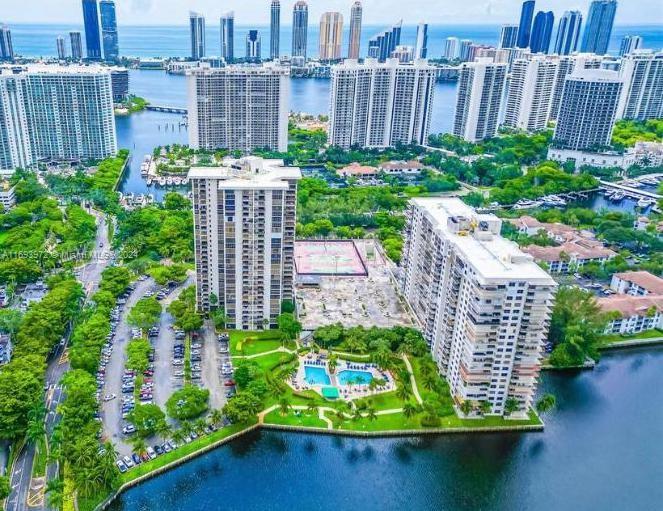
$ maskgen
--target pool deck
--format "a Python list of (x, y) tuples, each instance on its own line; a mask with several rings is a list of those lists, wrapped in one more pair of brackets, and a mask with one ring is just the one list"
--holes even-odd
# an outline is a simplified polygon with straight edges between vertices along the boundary
[[(322, 396), (322, 387), (331, 386), (338, 388), (341, 399), (348, 400), (370, 396), (392, 391), (396, 389), (396, 384), (393, 375), (388, 371), (382, 371), (374, 364), (369, 363), (351, 362), (338, 359), (335, 372), (331, 373), (328, 369), (328, 360), (319, 356), (310, 356), (306, 355), (299, 357), (299, 366), (296, 375), (286, 382), (296, 391), (313, 390)], [(344, 385), (339, 381), (338, 374), (345, 370), (367, 372), (371, 374), (373, 378), (385, 379), (387, 383), (383, 386), (371, 391), (368, 383), (362, 384)], [(330, 385), (310, 384), (306, 381), (305, 366), (313, 367), (325, 370), (330, 379)]]

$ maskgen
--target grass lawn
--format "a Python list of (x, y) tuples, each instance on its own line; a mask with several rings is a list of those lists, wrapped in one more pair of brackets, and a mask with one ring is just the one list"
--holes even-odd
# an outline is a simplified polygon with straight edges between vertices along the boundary
[(654, 338), (663, 337), (663, 331), (656, 329), (648, 330), (640, 333), (629, 335), (624, 336), (619, 334), (607, 334), (601, 337), (604, 344), (615, 342), (619, 342), (628, 341), (636, 339), (649, 339)]
[(211, 434), (200, 437), (188, 444), (184, 444), (173, 451), (163, 454), (155, 459), (141, 464), (129, 470), (121, 476), (121, 482), (125, 483), (144, 475), (158, 468), (162, 467), (187, 455), (197, 451), (244, 429), (251, 424), (234, 424), (215, 431)]
[(32, 474), (33, 477), (39, 477), (43, 476), (46, 472), (47, 460), (47, 450), (45, 444), (44, 445), (45, 439), (44, 442), (40, 442), (37, 446), (35, 455), (34, 460)]
[[(266, 372), (274, 370), (277, 366), (284, 362), (288, 361), (292, 359), (292, 355), (287, 353), (281, 352), (277, 352), (266, 355), (254, 358), (249, 360), (256, 363)], [(235, 365), (241, 360), (243, 359), (235, 359)]]
[(369, 431), (373, 432), (382, 431), (413, 429), (422, 429), (418, 415), (408, 419), (401, 413), (379, 415), (374, 421), (367, 418), (356, 420), (349, 419), (342, 422), (340, 428), (338, 428), (338, 420), (331, 417), (334, 422), (335, 429), (339, 429), (355, 431)]
[[(232, 356), (241, 355), (254, 355), (278, 349), (282, 344), (279, 330), (253, 331), (236, 331), (229, 331), (230, 343), (230, 351)], [(290, 341), (285, 346), (294, 350), (294, 342)]]
[(305, 410), (297, 410), (299, 413), (299, 417), (294, 410), (290, 410), (286, 416), (281, 415), (280, 410), (276, 409), (265, 416), (265, 422), (271, 424), (305, 427), (314, 427), (326, 429), (327, 425), (324, 421), (319, 418), (317, 412), (310, 413)]
[[(354, 400), (357, 405), (365, 404), (372, 407), (377, 411), (402, 408), (404, 403), (401, 399), (396, 396), (396, 391), (392, 391)], [(415, 402), (414, 397), (411, 398), (412, 402)]]

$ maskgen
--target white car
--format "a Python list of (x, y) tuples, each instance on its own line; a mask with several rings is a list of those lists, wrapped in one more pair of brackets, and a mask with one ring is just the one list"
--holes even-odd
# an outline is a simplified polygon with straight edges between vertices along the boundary
[(113, 393), (114, 394), (108, 394), (105, 396), (104, 397), (104, 401), (110, 401), (116, 398), (117, 396), (117, 395)]

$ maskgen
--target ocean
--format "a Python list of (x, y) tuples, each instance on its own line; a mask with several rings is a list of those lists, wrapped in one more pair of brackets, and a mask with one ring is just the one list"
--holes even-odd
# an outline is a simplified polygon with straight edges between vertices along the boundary
[[(187, 25), (169, 26), (122, 26), (118, 28), (121, 55), (135, 57), (187, 57), (190, 53), (189, 34)], [(63, 35), (67, 40), (67, 46), (69, 50), (68, 32), (72, 30), (84, 30), (81, 24), (11, 24), (14, 51), (19, 55), (27, 57), (50, 57), (56, 55), (56, 36)], [(452, 36), (471, 40), (476, 43), (496, 45), (499, 33), (499, 25), (430, 25), (429, 29), (428, 50), (430, 59), (442, 56), (445, 38)], [(619, 50), (621, 39), (626, 35), (640, 35), (644, 40), (644, 47), (658, 49), (663, 48), (663, 32), (660, 25), (647, 25), (627, 26), (614, 26), (609, 52), (615, 55)], [(260, 31), (262, 56), (267, 57), (269, 53), (269, 26), (235, 25), (235, 56), (242, 57), (245, 53), (243, 48), (247, 30), (256, 28)], [(219, 55), (219, 23), (208, 18), (206, 34), (206, 52), (208, 56)], [(317, 24), (311, 23), (308, 28), (308, 55), (313, 58), (319, 54), (317, 49), (319, 29)], [(368, 41), (373, 35), (388, 27), (371, 25), (364, 25), (362, 31), (362, 55), (367, 51)], [(291, 46), (291, 27), (285, 26), (281, 29), (280, 54), (289, 54)], [(401, 44), (414, 45), (416, 34), (416, 25), (404, 25), (402, 31)], [(347, 54), (348, 28), (346, 23), (343, 38), (344, 44), (343, 55)]]

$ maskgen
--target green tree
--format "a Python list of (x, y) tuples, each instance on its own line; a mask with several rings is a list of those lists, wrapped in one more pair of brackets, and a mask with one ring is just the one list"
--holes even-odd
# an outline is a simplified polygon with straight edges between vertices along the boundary
[(221, 411), (221, 410), (215, 408), (211, 410), (210, 414), (208, 416), (210, 423), (211, 424), (217, 426), (221, 423), (223, 419), (223, 415)]
[(461, 403), (460, 408), (464, 415), (467, 416), (471, 413), (474, 408), (474, 403), (470, 400), (465, 400)]
[(517, 411), (518, 410), (520, 406), (518, 400), (514, 398), (508, 398), (505, 403), (505, 410), (506, 414), (510, 415)]
[(491, 412), (492, 408), (492, 407), (491, 403), (487, 400), (483, 400), (479, 402), (479, 409), (483, 415), (485, 415)]
[(234, 423), (244, 424), (250, 422), (257, 414), (261, 409), (261, 400), (249, 392), (241, 392), (237, 394), (227, 402), (223, 409), (223, 413), (231, 423), (236, 424)]
[(287, 415), (289, 410), (291, 409), (291, 405), (289, 399), (286, 397), (282, 397), (279, 401), (279, 409), (282, 416), (283, 416)]
[(139, 437), (146, 438), (151, 436), (163, 429), (164, 425), (166, 425), (165, 414), (156, 404), (148, 404), (142, 405), (138, 404), (129, 414), (128, 419), (136, 428), (136, 432)]
[(409, 419), (413, 418), (419, 411), (419, 407), (416, 405), (408, 401), (408, 402), (404, 403), (403, 409), (403, 413), (406, 418)]
[(539, 413), (544, 413), (553, 409), (556, 405), (556, 399), (554, 395), (547, 393), (540, 398), (536, 404), (536, 408)]
[(0, 476), (0, 500), (3, 500), (9, 496), (11, 491), (9, 477), (5, 476)]
[(281, 313), (277, 318), (277, 322), (279, 330), (281, 331), (286, 340), (291, 340), (296, 339), (298, 335), (302, 329), (301, 323), (296, 320), (294, 314), (290, 313)]
[(185, 385), (183, 388), (173, 393), (166, 403), (166, 408), (169, 416), (179, 420), (185, 420), (197, 417), (204, 413), (208, 409), (209, 390), (199, 388), (193, 385)]
[(147, 297), (139, 300), (129, 313), (127, 317), (127, 322), (132, 325), (142, 329), (143, 330), (147, 330), (159, 322), (162, 309), (161, 305), (155, 297)]

